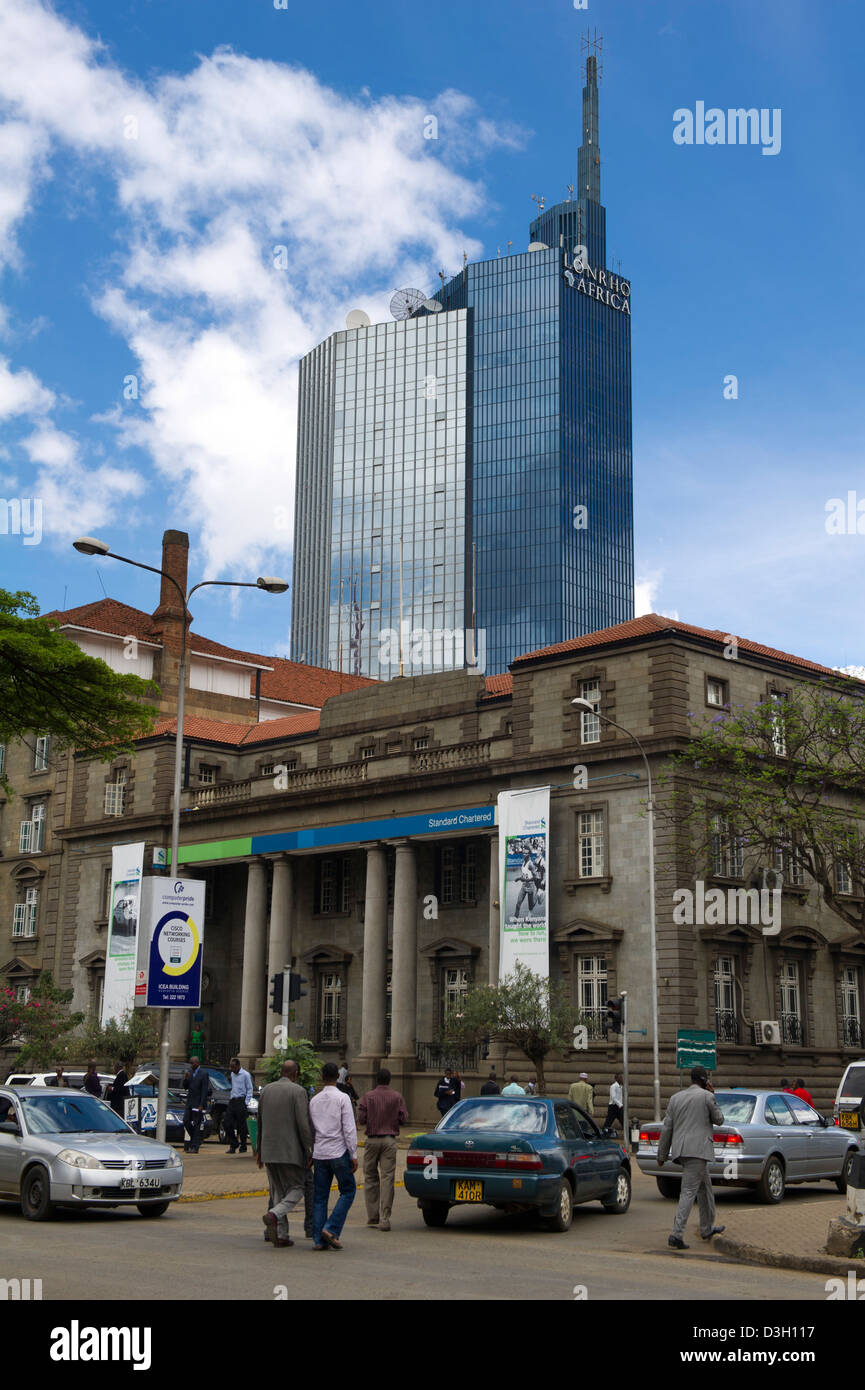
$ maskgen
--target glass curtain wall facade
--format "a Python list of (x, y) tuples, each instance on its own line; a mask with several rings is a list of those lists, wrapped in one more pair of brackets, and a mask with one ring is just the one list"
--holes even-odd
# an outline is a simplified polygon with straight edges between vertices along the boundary
[[(402, 668), (407, 676), (462, 666), (466, 594), (467, 441), (467, 313), (439, 313), (337, 333), (303, 359), (300, 370), (298, 477), (292, 653), (294, 659), (325, 667), (388, 679)], [(402, 547), (402, 629), (401, 625), (400, 560)]]

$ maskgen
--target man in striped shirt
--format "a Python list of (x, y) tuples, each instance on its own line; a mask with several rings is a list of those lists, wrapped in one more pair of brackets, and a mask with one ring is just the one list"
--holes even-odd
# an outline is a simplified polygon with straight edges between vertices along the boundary
[(390, 1218), (394, 1196), (394, 1184), (397, 1150), (396, 1140), (402, 1124), (408, 1123), (408, 1114), (403, 1095), (390, 1088), (391, 1072), (383, 1067), (376, 1076), (376, 1087), (361, 1098), (358, 1108), (358, 1122), (366, 1127), (367, 1135), (364, 1153), (364, 1171), (367, 1224), (382, 1231), (390, 1231)]

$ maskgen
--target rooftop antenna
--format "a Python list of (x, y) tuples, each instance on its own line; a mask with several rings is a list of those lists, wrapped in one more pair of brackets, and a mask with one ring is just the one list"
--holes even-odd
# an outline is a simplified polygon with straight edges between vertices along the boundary
[(544, 211), (545, 203), (545, 196), (532, 194), (531, 199), (536, 202), (538, 209), (538, 217)]
[(601, 61), (603, 45), (603, 37), (596, 28), (592, 30), (587, 30), (581, 38), (581, 52), (583, 56), (581, 66), (581, 73), (584, 83), (588, 83), (588, 60), (590, 56), (596, 60), (598, 82), (602, 80), (603, 66)]
[(463, 267), (465, 268), (467, 264), (467, 254), (465, 250), (463, 252)]
[(510, 249), (513, 245), (513, 241), (509, 240), (507, 243), (508, 250), (508, 254), (510, 254)]
[(440, 269), (438, 273), (442, 286), (444, 289), (445, 282), (445, 278), (446, 278), (444, 270)]
[(501, 248), (499, 245), (497, 248), (497, 258), (501, 258)]
[(566, 201), (569, 202), (573, 200), (574, 185), (566, 185), (566, 187), (568, 194)]

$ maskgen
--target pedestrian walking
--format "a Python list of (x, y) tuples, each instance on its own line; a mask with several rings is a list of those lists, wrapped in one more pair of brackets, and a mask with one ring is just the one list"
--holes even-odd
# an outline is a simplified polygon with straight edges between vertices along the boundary
[(189, 1070), (184, 1079), (184, 1084), (187, 1090), (187, 1097), (183, 1120), (184, 1127), (190, 1137), (184, 1145), (184, 1152), (199, 1153), (201, 1138), (200, 1133), (210, 1089), (210, 1075), (202, 1068), (199, 1057), (193, 1056), (189, 1060)]
[(527, 1081), (526, 1094), (530, 1096), (537, 1096), (539, 1092), (536, 1075), (532, 1074)]
[(526, 1092), (524, 1088), (520, 1086), (515, 1076), (511, 1075), (509, 1079), (509, 1084), (504, 1087), (501, 1093), (503, 1096), (520, 1095), (525, 1096)]
[(792, 1094), (798, 1096), (808, 1104), (813, 1107), (814, 1103), (810, 1094), (805, 1087), (805, 1083), (803, 1077), (796, 1080)]
[(338, 1073), (338, 1084), (344, 1085), (349, 1075), (347, 1059), (343, 1058), (340, 1063)]
[(499, 1095), (501, 1091), (496, 1078), (495, 1069), (491, 1069), (490, 1073), (487, 1081), (483, 1083), (480, 1089), (480, 1095)]
[(619, 1072), (614, 1075), (614, 1079), (610, 1086), (608, 1109), (603, 1128), (609, 1130), (617, 1120), (624, 1130), (623, 1085), (623, 1073)]
[(351, 1073), (346, 1073), (345, 1082), (337, 1081), (337, 1087), (340, 1091), (349, 1096), (355, 1111), (359, 1100), (358, 1094), (352, 1083)]
[[(314, 1165), (314, 1191), (313, 1236), (315, 1250), (342, 1249), (339, 1237), (356, 1193), (357, 1136), (352, 1105), (348, 1096), (337, 1089), (338, 1069), (334, 1063), (328, 1062), (322, 1068), (322, 1090), (310, 1100), (309, 1113), (314, 1135), (313, 1159)], [(332, 1213), (328, 1216), (329, 1195), (334, 1177), (340, 1194)]]
[(280, 1077), (263, 1088), (259, 1099), (256, 1161), (259, 1168), (266, 1167), (270, 1194), (270, 1207), (263, 1217), (266, 1236), (276, 1248), (284, 1248), (295, 1244), (290, 1238), (288, 1215), (304, 1198), (307, 1177), (312, 1159), (312, 1132), (309, 1116), (309, 1102), (305, 1089), (297, 1083), (298, 1065), (291, 1059), (282, 1064)]
[[(118, 1061), (115, 1077), (110, 1090), (110, 1103), (113, 1110), (122, 1118), (124, 1114), (124, 1103), (128, 1096), (127, 1088), (129, 1080), (129, 1076), (122, 1061)], [(129, 1062), (130, 1070), (133, 1064)]]
[(91, 1061), (88, 1065), (83, 1084), (83, 1088), (89, 1093), (97, 1098), (101, 1098), (102, 1086), (99, 1079), (97, 1065), (95, 1061)]
[(233, 1154), (239, 1149), (241, 1154), (247, 1153), (248, 1143), (247, 1112), (253, 1092), (252, 1078), (249, 1072), (241, 1066), (240, 1061), (237, 1057), (232, 1057), (229, 1064), (231, 1076), (231, 1095), (226, 1107), (223, 1124), (230, 1145), (226, 1153)]
[(691, 1070), (691, 1086), (674, 1094), (669, 1103), (659, 1141), (657, 1155), (658, 1166), (662, 1168), (669, 1155), (682, 1169), (681, 1192), (668, 1245), (679, 1250), (690, 1248), (683, 1239), (687, 1221), (695, 1201), (699, 1207), (701, 1237), (707, 1241), (726, 1227), (714, 1225), (716, 1210), (708, 1164), (714, 1159), (713, 1126), (723, 1124), (723, 1114), (714, 1098), (713, 1088), (703, 1067), (696, 1067)]
[(569, 1087), (568, 1095), (570, 1100), (590, 1116), (593, 1116), (594, 1088), (590, 1081), (587, 1073), (581, 1072), (578, 1080)]
[(439, 1112), (443, 1116), (461, 1099), (461, 1088), (459, 1081), (455, 1082), (453, 1073), (450, 1069), (446, 1069), (444, 1074), (436, 1086), (434, 1094)]
[(391, 1231), (390, 1220), (394, 1197), (394, 1182), (397, 1154), (397, 1139), (401, 1126), (408, 1123), (409, 1118), (403, 1095), (391, 1088), (391, 1072), (382, 1067), (377, 1073), (376, 1086), (362, 1097), (358, 1106), (358, 1122), (366, 1127), (366, 1139), (363, 1166), (368, 1227), (377, 1226), (380, 1231)]
[(55, 1068), (55, 1076), (49, 1081), (45, 1084), (52, 1087), (68, 1088), (70, 1084), (64, 1073), (62, 1065)]

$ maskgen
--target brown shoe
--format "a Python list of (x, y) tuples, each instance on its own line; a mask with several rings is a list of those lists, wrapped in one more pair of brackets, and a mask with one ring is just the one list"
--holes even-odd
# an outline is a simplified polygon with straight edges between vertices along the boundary
[(323, 1228), (321, 1235), (323, 1242), (330, 1248), (336, 1250), (342, 1249), (342, 1245), (335, 1235)]
[(379, 1218), (371, 1218), (366, 1223), (368, 1227), (379, 1227)]
[(294, 1246), (294, 1241), (288, 1238), (277, 1238), (274, 1243), (277, 1248), (284, 1248)]
[(265, 1225), (265, 1236), (271, 1243), (276, 1244), (278, 1237), (278, 1221), (272, 1211), (269, 1211), (263, 1215), (262, 1219)]
[(390, 1231), (391, 1229), (389, 1220), (381, 1220), (378, 1224), (378, 1229), (382, 1231)]

